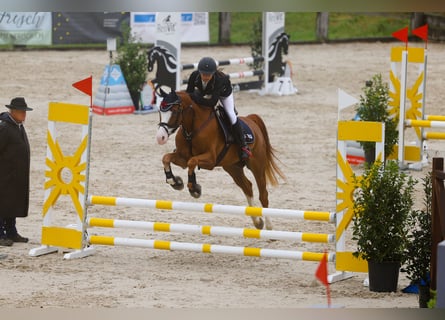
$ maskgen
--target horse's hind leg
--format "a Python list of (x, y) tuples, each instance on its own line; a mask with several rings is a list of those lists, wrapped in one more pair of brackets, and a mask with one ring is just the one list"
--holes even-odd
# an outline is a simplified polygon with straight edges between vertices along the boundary
[[(254, 173), (254, 174), (259, 192), (259, 198), (263, 208), (268, 208), (269, 204), (268, 197), (268, 192), (266, 184), (266, 180), (265, 176), (261, 176), (261, 173), (259, 173), (260, 177), (257, 177), (257, 174)], [(273, 227), (269, 216), (265, 216), (265, 222), (267, 231), (268, 230), (272, 230)]]
[[(236, 184), (241, 188), (247, 200), (249, 206), (253, 206), (253, 190), (251, 181), (244, 175), (243, 167), (242, 167), (236, 165), (232, 166), (226, 166), (222, 168), (229, 173), (232, 178)], [(258, 229), (263, 229), (264, 225), (263, 219), (261, 217), (253, 216), (251, 218), (255, 227)]]
[[(265, 168), (262, 166), (262, 162), (256, 162), (256, 163), (252, 161), (249, 168), (253, 174), (256, 182), (259, 193), (259, 199), (261, 204), (263, 208), (268, 208), (269, 206), (267, 183), (265, 172)], [(271, 221), (270, 217), (266, 216), (265, 217), (266, 230), (272, 230), (273, 227)], [(258, 166), (255, 164), (260, 164)]]

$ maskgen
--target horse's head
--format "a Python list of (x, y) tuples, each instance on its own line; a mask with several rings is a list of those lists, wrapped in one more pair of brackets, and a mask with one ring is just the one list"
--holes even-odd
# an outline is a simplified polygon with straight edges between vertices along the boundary
[(280, 76), (284, 75), (286, 63), (283, 62), (283, 58), (282, 54), (288, 54), (289, 40), (290, 36), (284, 32), (281, 32), (275, 39), (271, 44), (269, 50), (268, 54), (269, 64), (269, 77)]
[(159, 56), (158, 49), (156, 46), (147, 51), (148, 68), (147, 66), (147, 68), (149, 72), (152, 72), (154, 68), (154, 64)]
[(282, 49), (284, 54), (286, 55), (288, 54), (289, 42), (290, 35), (289, 35), (285, 33), (283, 33), (282, 36), (282, 47), (283, 45)]
[(159, 111), (160, 117), (159, 127), (157, 132), (156, 137), (158, 144), (165, 144), (168, 140), (169, 136), (177, 130), (181, 123), (181, 116), (183, 108), (181, 104), (181, 99), (173, 89), (170, 93), (167, 93), (160, 88), (159, 89), (160, 95), (163, 99), (160, 105)]
[(281, 32), (276, 38), (272, 44), (273, 48), (274, 46), (274, 51), (275, 51), (277, 55), (281, 55), (282, 53), (287, 55), (288, 53), (289, 40), (290, 36), (284, 32)]
[(172, 88), (176, 87), (177, 60), (175, 55), (170, 50), (165, 47), (161, 46), (155, 46), (147, 51), (147, 58), (148, 62), (147, 67), (148, 72), (153, 72), (155, 64), (156, 66), (156, 72), (155, 77), (152, 81), (155, 83)]

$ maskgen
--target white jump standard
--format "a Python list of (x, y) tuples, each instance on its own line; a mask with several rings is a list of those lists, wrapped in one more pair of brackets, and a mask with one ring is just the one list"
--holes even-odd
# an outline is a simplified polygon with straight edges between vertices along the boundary
[[(445, 116), (441, 115), (429, 115), (425, 112), (427, 68), (427, 49), (418, 47), (405, 47), (395, 47), (391, 48), (390, 92), (392, 99), (389, 103), (391, 108), (391, 113), (399, 119), (398, 128), (399, 133), (397, 153), (397, 157), (400, 167), (421, 170), (428, 162), (427, 156), (425, 152), (427, 149), (426, 140), (445, 140), (445, 132), (427, 131), (425, 129), (441, 129), (445, 128)], [(415, 144), (406, 144), (406, 136), (405, 132), (407, 128), (414, 130), (415, 136)], [(415, 66), (417, 70), (417, 75), (408, 77), (408, 66)], [(408, 79), (413, 78), (413, 84), (408, 84)]]

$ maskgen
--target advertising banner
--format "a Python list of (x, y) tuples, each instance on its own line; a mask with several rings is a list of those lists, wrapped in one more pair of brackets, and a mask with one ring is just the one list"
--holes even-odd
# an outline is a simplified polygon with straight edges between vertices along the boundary
[(51, 12), (0, 12), (0, 44), (5, 45), (50, 45), (52, 37), (52, 19)]
[(100, 43), (106, 43), (108, 38), (114, 38), (121, 37), (122, 33), (121, 28), (121, 24), (128, 21), (130, 16), (129, 12), (53, 12), (53, 44), (77, 44)]
[[(0, 44), (23, 45), (79, 44), (105, 43), (110, 38), (118, 38), (122, 36), (121, 26), (124, 21), (129, 24), (136, 39), (142, 43), (155, 43), (157, 37), (156, 12), (28, 12), (0, 12)], [(175, 12), (181, 16), (179, 26), (180, 34), (180, 42), (187, 43), (209, 42), (209, 18), (207, 12), (185, 12), (181, 13)]]
[[(209, 42), (209, 20), (207, 12), (184, 12), (180, 14), (181, 18), (180, 25), (180, 35), (182, 43), (205, 42)], [(155, 43), (157, 38), (156, 17), (156, 12), (131, 12), (131, 27), (133, 35), (139, 41), (143, 43)]]

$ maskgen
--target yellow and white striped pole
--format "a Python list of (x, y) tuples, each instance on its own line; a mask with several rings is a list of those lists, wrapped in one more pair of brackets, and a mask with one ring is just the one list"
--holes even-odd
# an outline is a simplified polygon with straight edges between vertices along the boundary
[[(88, 238), (90, 244), (95, 245), (122, 246), (138, 247), (174, 251), (188, 251), (206, 253), (213, 253), (239, 255), (253, 257), (262, 257), (310, 261), (320, 261), (323, 257), (324, 253), (310, 252), (294, 251), (288, 250), (270, 249), (251, 247), (243, 247), (220, 245), (182, 242), (159, 240), (125, 238), (108, 236), (97, 236), (91, 235)], [(335, 257), (335, 253), (328, 253), (328, 261), (333, 262)]]
[(100, 218), (92, 217), (87, 219), (87, 223), (88, 227), (117, 228), (130, 228), (147, 231), (168, 232), (190, 234), (216, 236), (239, 237), (249, 238), (301, 242), (333, 243), (336, 237), (332, 234), (295, 232), (289, 231), (263, 230), (254, 229), (203, 225), (196, 225), (172, 223), (160, 222), (138, 221)]
[(271, 217), (292, 218), (330, 222), (335, 222), (335, 213), (326, 211), (310, 211), (286, 209), (255, 207), (216, 204), (208, 203), (198, 203), (162, 200), (158, 200), (131, 198), (116, 197), (92, 195), (88, 197), (88, 205), (98, 205), (121, 206), (158, 209), (167, 210), (180, 210), (188, 212), (215, 213), (221, 214), (242, 215), (258, 217), (267, 216)]

